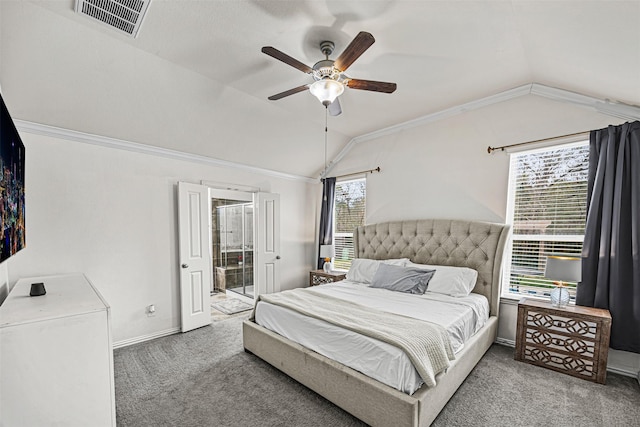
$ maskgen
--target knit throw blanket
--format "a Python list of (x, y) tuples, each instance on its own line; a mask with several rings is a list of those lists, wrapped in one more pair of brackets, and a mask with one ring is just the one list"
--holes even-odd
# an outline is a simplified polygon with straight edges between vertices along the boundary
[(433, 323), (369, 308), (352, 302), (329, 296), (311, 289), (301, 288), (277, 293), (260, 295), (258, 300), (284, 307), (297, 312), (382, 341), (400, 348), (407, 354), (419, 374), (427, 386), (432, 387), (436, 385), (435, 376), (449, 367), (449, 361), (455, 358), (447, 332), (442, 326)]

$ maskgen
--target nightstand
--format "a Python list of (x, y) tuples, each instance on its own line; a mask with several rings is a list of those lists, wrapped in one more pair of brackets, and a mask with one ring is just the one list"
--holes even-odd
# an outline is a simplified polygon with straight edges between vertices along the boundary
[(332, 272), (328, 273), (323, 270), (311, 270), (309, 278), (309, 286), (314, 286), (319, 285), (336, 282), (346, 279), (346, 273), (338, 272)]
[(518, 303), (518, 313), (516, 339), (516, 360), (540, 366), (580, 378), (603, 384), (605, 383), (610, 334), (611, 318), (609, 311), (604, 309), (578, 306), (568, 306), (563, 308), (553, 307), (548, 301), (524, 298)]

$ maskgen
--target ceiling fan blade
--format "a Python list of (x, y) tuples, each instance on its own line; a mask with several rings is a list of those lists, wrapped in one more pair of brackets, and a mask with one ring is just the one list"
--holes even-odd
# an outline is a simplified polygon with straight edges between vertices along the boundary
[(308, 85), (304, 85), (273, 95), (267, 98), (270, 100), (278, 100), (285, 97), (301, 92), (308, 89), (310, 85), (306, 84)]
[(375, 42), (374, 38), (370, 33), (362, 31), (358, 34), (341, 54), (334, 62), (334, 66), (339, 70), (343, 72)]
[(387, 93), (393, 93), (397, 87), (396, 83), (383, 82), (366, 80), (350, 79), (347, 83), (347, 87), (354, 89), (373, 91)]
[(264, 53), (289, 65), (293, 67), (298, 69), (303, 72), (309, 74), (313, 72), (313, 69), (305, 64), (278, 50), (270, 46), (265, 46), (260, 50)]
[(342, 112), (341, 105), (339, 101), (339, 98), (337, 98), (327, 107), (328, 111), (331, 116), (337, 116), (341, 114)]

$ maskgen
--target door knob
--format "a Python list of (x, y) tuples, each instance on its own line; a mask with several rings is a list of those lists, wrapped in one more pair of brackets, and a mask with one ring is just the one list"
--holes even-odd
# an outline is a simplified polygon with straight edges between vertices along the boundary
[(184, 263), (180, 266), (184, 269), (185, 269), (189, 267), (188, 264)]
[(278, 254), (276, 257), (276, 260), (282, 259), (281, 258)]

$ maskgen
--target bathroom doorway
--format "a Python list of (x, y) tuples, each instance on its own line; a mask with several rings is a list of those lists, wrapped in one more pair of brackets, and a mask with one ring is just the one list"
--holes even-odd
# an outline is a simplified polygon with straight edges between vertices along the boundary
[[(206, 310), (206, 300), (213, 304), (220, 299), (240, 300), (253, 306), (254, 298), (262, 294), (277, 292), (280, 288), (280, 196), (276, 193), (257, 191), (249, 192), (184, 182), (179, 182), (177, 187), (178, 213), (178, 239), (179, 253), (177, 268), (180, 272), (181, 331), (185, 332), (210, 324), (214, 308)], [(216, 207), (239, 205), (234, 212), (224, 210), (224, 228), (220, 229), (222, 213)], [(235, 234), (241, 235), (241, 239), (226, 238)]]
[(252, 198), (242, 197), (242, 193), (225, 195), (228, 197), (222, 197), (214, 192), (211, 198), (212, 207), (211, 211), (212, 215), (211, 229), (213, 276), (211, 294), (225, 293), (230, 296), (230, 292), (241, 297), (254, 298), (254, 207)]

